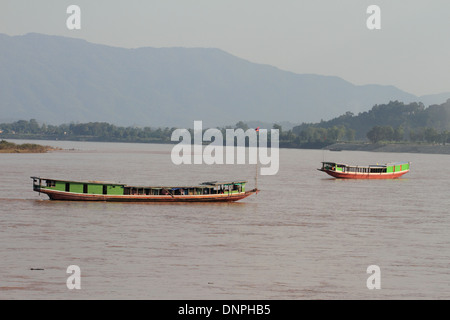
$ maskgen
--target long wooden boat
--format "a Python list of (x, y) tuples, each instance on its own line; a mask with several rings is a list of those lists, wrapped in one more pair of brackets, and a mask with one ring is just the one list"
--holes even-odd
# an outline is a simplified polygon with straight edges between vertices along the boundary
[(389, 163), (384, 165), (380, 165), (358, 166), (332, 162), (322, 162), (322, 167), (318, 170), (326, 173), (336, 178), (347, 179), (393, 179), (398, 178), (410, 171), (410, 162), (405, 162)]
[(193, 186), (129, 186), (125, 184), (97, 181), (71, 181), (52, 179), (37, 177), (31, 177), (33, 180), (33, 190), (37, 192), (47, 194), (51, 200), (82, 201), (100, 201), (123, 202), (231, 202), (243, 199), (259, 191), (257, 188), (248, 191), (245, 190), (246, 181), (222, 182), (205, 182), (199, 185)]

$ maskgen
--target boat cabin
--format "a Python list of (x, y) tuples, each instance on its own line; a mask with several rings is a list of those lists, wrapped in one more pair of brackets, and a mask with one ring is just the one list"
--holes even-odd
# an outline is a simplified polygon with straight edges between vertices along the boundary
[(44, 189), (48, 189), (67, 192), (75, 193), (113, 195), (124, 195), (123, 191), (126, 185), (122, 184), (118, 184), (110, 182), (92, 181), (81, 182), (77, 181), (65, 181), (61, 180), (49, 179), (37, 177), (31, 177), (33, 180), (33, 187), (34, 191), (38, 191)]
[(393, 173), (401, 171), (409, 170), (409, 163), (405, 162), (390, 163), (388, 164), (382, 165), (354, 166), (340, 163), (330, 162), (322, 162), (322, 168), (319, 170), (326, 171), (330, 171), (346, 173)]
[(173, 196), (178, 195), (195, 195), (218, 194), (233, 194), (245, 192), (245, 187), (246, 181), (228, 182), (205, 182), (197, 186), (178, 186), (174, 187), (164, 186), (129, 186), (125, 184), (119, 184), (110, 182), (94, 181), (78, 182), (80, 181), (68, 181), (42, 178), (38, 177), (31, 177), (33, 180), (33, 187), (34, 191), (51, 190), (83, 194), (110, 195), (137, 195), (150, 196), (169, 195)]
[(186, 186), (168, 187), (160, 186), (156, 187), (132, 186), (124, 186), (124, 195), (194, 195), (217, 194), (228, 194), (245, 192), (245, 181), (241, 181), (237, 182), (205, 182), (200, 185), (196, 186)]

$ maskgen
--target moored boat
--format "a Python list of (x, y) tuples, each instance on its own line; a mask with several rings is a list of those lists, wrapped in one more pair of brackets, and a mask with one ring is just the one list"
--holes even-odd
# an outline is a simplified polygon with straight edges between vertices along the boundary
[(393, 179), (398, 178), (410, 171), (410, 162), (403, 162), (389, 163), (384, 165), (380, 165), (358, 166), (332, 162), (322, 162), (322, 167), (318, 170), (326, 173), (336, 178), (349, 179)]
[(257, 188), (248, 191), (245, 190), (246, 181), (222, 182), (205, 182), (199, 185), (193, 186), (129, 186), (125, 184), (97, 181), (75, 181), (51, 179), (38, 177), (31, 177), (33, 180), (33, 190), (48, 195), (51, 200), (82, 201), (100, 201), (123, 202), (231, 202), (243, 199), (259, 191)]

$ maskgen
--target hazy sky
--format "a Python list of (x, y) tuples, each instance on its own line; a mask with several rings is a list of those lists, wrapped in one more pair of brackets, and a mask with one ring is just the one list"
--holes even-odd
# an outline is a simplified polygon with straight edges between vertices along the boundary
[[(444, 0), (307, 0), (145, 0), (70, 0), (0, 0), (0, 33), (19, 35), (32, 32), (81, 38), (91, 42), (123, 47), (216, 47), (253, 62), (273, 65), (281, 69), (299, 73), (310, 73), (339, 76), (355, 84), (377, 84), (394, 85), (401, 89), (417, 95), (450, 92), (450, 0)], [(74, 4), (81, 8), (81, 30), (67, 30), (66, 21), (69, 16), (66, 12), (67, 7)], [(370, 15), (366, 12), (368, 5), (377, 4), (381, 10), (381, 30), (369, 30), (365, 24)]]

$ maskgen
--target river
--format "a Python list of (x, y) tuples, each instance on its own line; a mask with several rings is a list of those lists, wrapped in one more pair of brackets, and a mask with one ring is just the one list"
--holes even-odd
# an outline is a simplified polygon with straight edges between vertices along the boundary
[[(173, 146), (160, 144), (110, 143), (55, 141), (32, 141), (61, 148), (61, 151), (39, 154), (0, 154), (0, 299), (439, 299), (450, 299), (450, 274), (449, 155), (346, 151), (336, 152), (317, 150), (280, 149), (280, 165), (277, 175), (258, 176), (259, 193), (236, 203), (204, 204), (98, 203), (49, 201), (47, 196), (33, 192), (31, 176), (36, 176), (74, 180), (105, 180), (139, 185), (196, 184), (204, 181), (248, 179), (248, 188), (255, 186), (255, 165), (173, 165), (170, 155)], [(411, 171), (398, 180), (336, 180), (317, 170), (323, 160), (364, 165), (397, 161), (411, 161)], [(81, 289), (69, 289), (66, 282), (70, 275), (66, 269), (73, 264), (79, 267)], [(367, 267), (378, 265), (380, 289), (369, 290)]]

